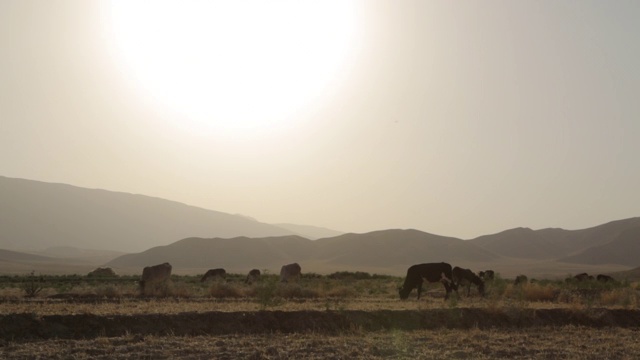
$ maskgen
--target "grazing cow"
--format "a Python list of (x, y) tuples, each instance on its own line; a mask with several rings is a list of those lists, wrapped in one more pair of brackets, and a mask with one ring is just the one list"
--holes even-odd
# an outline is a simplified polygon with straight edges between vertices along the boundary
[(615, 279), (612, 277), (607, 275), (601, 274), (600, 274), (596, 276), (597, 280), (597, 281), (602, 282), (615, 282)]
[(417, 299), (420, 299), (423, 281), (425, 280), (429, 282), (442, 282), (446, 290), (445, 299), (447, 300), (452, 289), (457, 291), (457, 285), (453, 282), (452, 269), (451, 265), (447, 263), (442, 262), (440, 263), (427, 263), (414, 265), (408, 268), (406, 277), (403, 285), (399, 290), (400, 299), (407, 299), (411, 291), (415, 288), (417, 288)]
[(494, 276), (495, 274), (493, 270), (487, 270), (483, 271), (480, 271), (478, 275), (479, 277), (485, 281), (489, 281), (494, 279)]
[(585, 281), (593, 280), (594, 278), (586, 273), (580, 273), (582, 274), (575, 275), (574, 278), (575, 279), (580, 282)]
[(261, 274), (260, 270), (256, 269), (252, 269), (248, 274), (247, 279), (246, 277), (245, 283), (249, 284), (252, 283), (257, 282), (260, 278)]
[(100, 267), (90, 272), (87, 276), (90, 277), (112, 277), (116, 276), (116, 274), (113, 269), (112, 269), (108, 267), (102, 268)]
[(519, 275), (515, 278), (514, 285), (518, 285), (528, 283), (528, 277), (525, 275)]
[(226, 270), (222, 268), (217, 268), (215, 269), (211, 269), (206, 272), (201, 279), (201, 282), (204, 282), (208, 280), (215, 280), (220, 279), (224, 280), (226, 277)]
[(140, 289), (144, 292), (149, 285), (154, 284), (163, 283), (169, 280), (171, 275), (172, 267), (169, 263), (165, 263), (157, 265), (145, 267), (142, 274), (142, 278), (140, 282)]
[(301, 274), (301, 268), (299, 264), (297, 263), (293, 263), (286, 265), (282, 266), (280, 274), (280, 281), (283, 282), (289, 282), (290, 279), (296, 279), (300, 278)]
[(468, 269), (464, 269), (456, 266), (452, 269), (453, 282), (459, 286), (461, 285), (465, 285), (467, 289), (467, 296), (471, 295), (470, 294), (470, 290), (471, 284), (476, 285), (481, 296), (484, 296), (484, 281), (472, 271)]

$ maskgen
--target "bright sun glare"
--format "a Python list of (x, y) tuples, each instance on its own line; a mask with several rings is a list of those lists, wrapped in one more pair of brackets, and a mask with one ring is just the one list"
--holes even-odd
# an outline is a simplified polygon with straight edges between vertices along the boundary
[(118, 52), (137, 83), (157, 100), (178, 112), (182, 126), (197, 132), (228, 132), (232, 134), (267, 132), (294, 123), (295, 113), (321, 95), (341, 74), (350, 58), (350, 52), (355, 45), (356, 13), (353, 2), (338, 0), (306, 1), (302, 0), (276, 1), (112, 1), (108, 13)]

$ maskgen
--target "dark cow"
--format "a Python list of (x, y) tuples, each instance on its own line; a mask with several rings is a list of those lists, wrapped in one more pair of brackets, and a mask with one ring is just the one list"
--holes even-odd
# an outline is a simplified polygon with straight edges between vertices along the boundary
[(283, 282), (290, 282), (288, 281), (294, 279), (296, 280), (300, 278), (301, 274), (301, 268), (299, 264), (297, 263), (294, 263), (282, 266), (280, 274), (280, 281)]
[(515, 278), (514, 285), (519, 285), (523, 284), (528, 283), (528, 277), (525, 275), (519, 275)]
[(467, 296), (471, 295), (470, 294), (470, 290), (471, 284), (476, 285), (481, 296), (484, 296), (484, 281), (472, 271), (469, 269), (465, 269), (455, 266), (452, 271), (453, 281), (457, 286), (464, 285), (467, 289)]
[(226, 279), (226, 270), (222, 268), (217, 268), (215, 269), (211, 269), (206, 272), (201, 279), (201, 282), (204, 282), (208, 280), (222, 280)]
[(140, 288), (143, 292), (147, 289), (149, 285), (163, 283), (169, 281), (172, 269), (172, 266), (168, 263), (164, 263), (158, 265), (145, 267), (143, 270), (142, 277), (140, 283)]
[(420, 299), (423, 281), (432, 282), (442, 282), (446, 290), (445, 301), (449, 296), (452, 290), (457, 290), (457, 285), (453, 282), (452, 269), (450, 264), (442, 262), (443, 263), (427, 263), (414, 265), (408, 268), (406, 277), (403, 285), (399, 290), (400, 299), (407, 299), (411, 291), (415, 288), (417, 288), (417, 299)]
[(495, 272), (492, 270), (486, 270), (484, 271), (480, 271), (478, 275), (479, 277), (485, 281), (489, 281), (494, 279)]
[(256, 282), (260, 279), (261, 274), (260, 270), (256, 269), (252, 269), (248, 274), (247, 279), (246, 277), (245, 283), (249, 283), (248, 284)]
[(586, 273), (580, 273), (582, 274), (575, 275), (574, 278), (575, 279), (580, 282), (593, 280), (594, 279), (593, 276), (589, 275)]
[(596, 278), (598, 282), (615, 282), (615, 280), (613, 277), (606, 275), (602, 274), (598, 274)]

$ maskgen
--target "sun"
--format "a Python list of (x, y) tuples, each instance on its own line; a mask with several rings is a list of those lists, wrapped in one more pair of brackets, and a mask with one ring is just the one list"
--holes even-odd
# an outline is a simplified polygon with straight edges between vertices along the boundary
[(128, 75), (136, 85), (158, 102), (178, 113), (180, 125), (198, 132), (224, 132), (233, 134), (266, 132), (287, 126), (296, 121), (295, 114), (330, 90), (347, 70), (356, 43), (357, 13), (354, 2), (326, 0), (318, 1), (128, 1), (112, 1), (106, 10), (116, 51)]

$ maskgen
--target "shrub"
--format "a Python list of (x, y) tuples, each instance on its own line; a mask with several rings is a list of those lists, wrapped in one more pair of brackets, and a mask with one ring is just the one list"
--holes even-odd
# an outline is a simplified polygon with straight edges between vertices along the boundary
[(523, 299), (530, 301), (554, 301), (558, 296), (560, 292), (559, 290), (550, 285), (542, 285), (538, 283), (531, 283), (525, 284), (522, 288), (522, 293)]
[(44, 289), (44, 280), (42, 276), (36, 277), (33, 270), (22, 285), (22, 288), (24, 292), (26, 297), (34, 297), (40, 292)]
[(141, 292), (143, 296), (158, 297), (167, 297), (172, 295), (172, 291), (173, 285), (169, 280), (165, 282), (149, 283), (145, 284), (144, 288)]
[(372, 277), (369, 273), (365, 272), (357, 271), (355, 272), (341, 271), (340, 272), (336, 272), (331, 274), (327, 276), (329, 279), (354, 279), (358, 280), (371, 279)]
[(355, 296), (355, 292), (351, 287), (343, 286), (338, 286), (340, 287), (331, 288), (328, 290), (324, 292), (324, 296), (329, 297), (333, 297), (344, 298), (351, 297)]
[(209, 289), (209, 295), (216, 298), (240, 298), (244, 295), (241, 289), (236, 286), (221, 282), (215, 282)]
[(616, 289), (608, 291), (603, 291), (600, 295), (600, 303), (603, 305), (620, 305), (626, 308), (637, 304), (637, 299), (636, 292), (631, 288), (626, 288), (624, 289)]
[(315, 298), (319, 297), (319, 292), (311, 289), (305, 288), (297, 284), (280, 284), (277, 289), (277, 294), (281, 297), (286, 299), (299, 298)]
[(96, 295), (98, 296), (110, 298), (118, 298), (122, 297), (122, 292), (116, 287), (112, 285), (107, 285), (109, 286), (98, 287), (96, 290)]
[(260, 284), (254, 288), (256, 298), (262, 309), (266, 309), (267, 307), (280, 305), (282, 302), (282, 298), (277, 297), (277, 288), (278, 284), (277, 279), (272, 277), (266, 281), (264, 281)]

